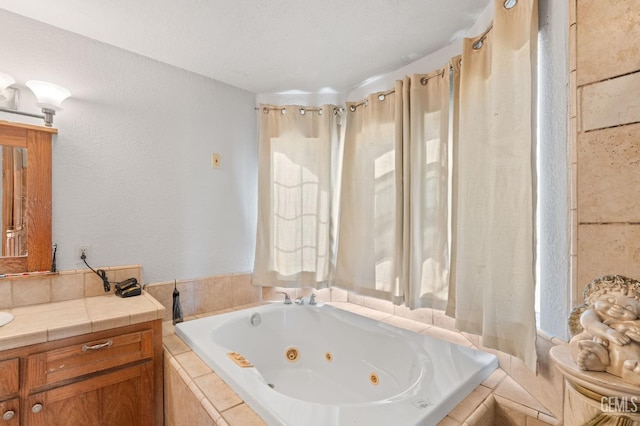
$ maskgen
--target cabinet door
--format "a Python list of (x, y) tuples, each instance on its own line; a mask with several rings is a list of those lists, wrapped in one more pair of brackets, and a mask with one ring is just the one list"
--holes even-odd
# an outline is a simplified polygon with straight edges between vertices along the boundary
[(20, 424), (19, 419), (19, 401), (18, 397), (10, 400), (6, 401), (0, 403), (0, 426), (17, 426)]
[(13, 358), (6, 360), (0, 361), (0, 399), (4, 399), (11, 396), (17, 396), (19, 389), (19, 358)]
[(59, 425), (102, 425), (106, 426), (149, 425), (154, 424), (153, 389), (153, 363), (148, 362), (94, 377), (61, 387), (31, 395), (23, 411), (26, 425), (54, 426)]

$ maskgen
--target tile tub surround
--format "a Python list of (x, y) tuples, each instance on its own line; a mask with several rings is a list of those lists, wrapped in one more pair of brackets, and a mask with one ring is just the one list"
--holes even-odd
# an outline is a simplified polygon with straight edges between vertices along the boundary
[[(230, 274), (177, 281), (177, 288), (180, 294), (179, 298), (184, 318), (185, 317), (201, 313), (210, 312), (261, 301), (262, 297), (262, 288), (251, 285), (251, 273), (236, 273)], [(166, 307), (165, 320), (172, 320), (174, 281), (145, 284), (145, 290)]]
[(147, 293), (143, 292), (140, 296), (123, 299), (112, 294), (108, 295), (17, 307), (4, 310), (12, 313), (15, 317), (13, 321), (4, 326), (0, 327), (0, 350), (4, 350), (61, 339), (78, 335), (140, 323), (164, 318), (165, 308)]
[[(238, 426), (266, 424), (175, 334), (171, 320), (163, 324), (163, 339), (165, 350), (165, 418), (169, 426), (197, 424), (209, 424)], [(449, 414), (439, 425), (528, 425), (559, 424), (552, 414), (501, 368), (496, 371)], [(471, 347), (477, 346), (466, 335), (455, 331), (355, 304), (347, 301), (329, 302), (327, 298), (344, 299), (343, 291), (335, 289), (314, 290), (304, 289), (287, 289), (291, 297), (299, 297), (315, 291), (319, 300), (323, 299), (334, 306), (397, 326)], [(199, 314), (185, 320), (219, 314), (258, 305), (258, 303)], [(264, 291), (267, 298), (272, 292), (271, 288)], [(282, 295), (274, 294), (281, 299)]]

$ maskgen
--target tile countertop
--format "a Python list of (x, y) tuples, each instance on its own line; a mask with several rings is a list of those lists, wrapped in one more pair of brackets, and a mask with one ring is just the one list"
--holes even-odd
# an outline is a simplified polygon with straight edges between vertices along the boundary
[(112, 294), (108, 295), (6, 309), (2, 310), (14, 314), (14, 320), (0, 328), (0, 350), (10, 349), (110, 329), (164, 318), (165, 307), (144, 291), (139, 297), (121, 298)]

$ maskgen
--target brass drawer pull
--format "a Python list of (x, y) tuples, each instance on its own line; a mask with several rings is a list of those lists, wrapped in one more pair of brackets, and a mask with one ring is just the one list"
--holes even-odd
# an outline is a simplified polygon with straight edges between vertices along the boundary
[(92, 346), (83, 345), (82, 347), (82, 351), (85, 352), (89, 350), (98, 350), (107, 347), (112, 346), (113, 342), (114, 341), (110, 340), (106, 342), (101, 344), (97, 344)]

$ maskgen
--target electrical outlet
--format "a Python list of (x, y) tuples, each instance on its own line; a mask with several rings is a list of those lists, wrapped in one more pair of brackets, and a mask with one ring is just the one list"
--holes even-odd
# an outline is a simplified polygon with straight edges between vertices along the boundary
[(84, 263), (82, 259), (82, 256), (84, 253), (85, 259), (88, 263), (90, 256), (90, 245), (77, 245), (76, 248), (76, 258), (80, 263)]

